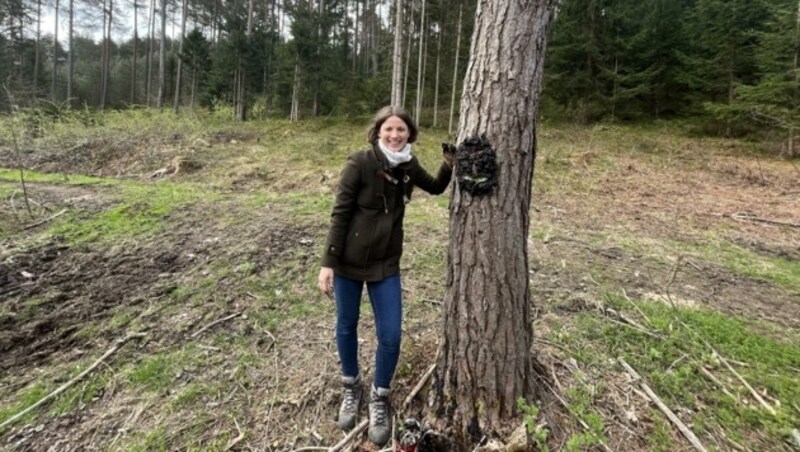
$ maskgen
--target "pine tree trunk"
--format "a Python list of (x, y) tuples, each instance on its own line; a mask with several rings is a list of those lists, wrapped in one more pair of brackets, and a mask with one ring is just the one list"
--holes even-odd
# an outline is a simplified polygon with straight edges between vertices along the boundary
[(113, 0), (109, 0), (107, 33), (104, 68), (104, 80), (102, 97), (103, 95), (103, 105), (106, 106), (110, 104), (110, 75), (111, 47), (111, 35), (113, 19)]
[[(190, 109), (193, 109), (194, 105), (194, 101), (196, 88), (196, 69), (192, 69), (192, 83), (191, 87), (190, 104)], [(193, 68), (197, 66), (193, 65)]]
[(37, 23), (35, 44), (34, 65), (33, 82), (32, 84), (35, 99), (38, 97), (38, 92), (39, 84), (38, 84), (41, 56), (40, 57), (41, 39), (41, 0), (37, 0), (37, 12), (36, 10)]
[(407, 91), (410, 61), (411, 55), (412, 39), (414, 32), (414, 22), (413, 18), (414, 2), (413, 0), (409, 9), (410, 13), (408, 23), (408, 29), (409, 27), (405, 61), (404, 78), (402, 92), (402, 99), (401, 106), (405, 109)]
[(299, 86), (300, 82), (299, 77), (299, 63), (296, 62), (294, 70), (294, 75), (292, 95), (291, 108), (290, 117), (290, 121), (299, 121)]
[(51, 91), (51, 99), (53, 102), (57, 102), (56, 93), (56, 86), (58, 62), (58, 40), (59, 18), (59, 14), (60, 4), (59, 0), (55, 0), (55, 20), (53, 44), (52, 78)]
[(354, 27), (353, 53), (352, 68), (352, 73), (354, 76), (357, 72), (357, 62), (360, 49), (359, 21), (360, 22), (359, 16), (360, 0), (355, 0), (356, 8), (355, 12)]
[(103, 0), (102, 5), (102, 13), (103, 17), (102, 34), (103, 38), (100, 45), (101, 54), (101, 58), (100, 71), (101, 69), (99, 91), (98, 95), (99, 99), (99, 107), (101, 110), (105, 109), (105, 86), (107, 82), (106, 77), (107, 74), (105, 69), (106, 65), (107, 49), (106, 45), (108, 41), (107, 32), (107, 5), (106, 0)]
[(425, 30), (425, 12), (426, 0), (422, 0), (422, 7), (420, 17), (419, 40), (418, 69), (416, 93), (416, 100), (414, 112), (414, 119), (418, 124), (420, 120), (422, 103), (422, 91), (423, 69), (424, 40)]
[(436, 61), (435, 82), (434, 95), (433, 118), (433, 122), (432, 126), (437, 127), (438, 107), (439, 81), (440, 69), (441, 38), (441, 27), (438, 33), (437, 42)]
[(403, 60), (402, 56), (403, 20), (403, 0), (395, 0), (395, 25), (394, 29), (395, 35), (394, 39), (393, 62), (392, 85), (391, 104), (394, 106), (401, 106), (400, 101), (402, 97), (402, 74)]
[(450, 210), (450, 237), (446, 291), (443, 306), (443, 340), (433, 384), (433, 408), (438, 416), (451, 422), (458, 444), (466, 445), (474, 435), (491, 434), (515, 414), (517, 397), (532, 399), (534, 392), (534, 373), (531, 349), (533, 337), (527, 249), (533, 168), (536, 149), (535, 130), (548, 28), (556, 0), (480, 0), (476, 14), (470, 61), (464, 83), (457, 143), (470, 137), (484, 135), (497, 153), (498, 185), (490, 195), (472, 196), (457, 183), (453, 189)]
[(182, 59), (183, 52), (183, 48), (186, 35), (185, 33), (186, 23), (186, 18), (188, 10), (188, 0), (183, 0), (182, 10), (180, 42), (179, 47), (179, 53), (176, 77), (176, 84), (173, 108), (176, 115), (179, 111), (183, 68), (182, 67), (183, 57)]
[(458, 69), (460, 45), (461, 37), (463, 9), (463, 5), (460, 5), (457, 29), (457, 39), (454, 66), (454, 71), (452, 83), (451, 100), (448, 128), (448, 133), (451, 137), (453, 134), (453, 124), (455, 105), (456, 90), (458, 82)]
[[(236, 103), (236, 121), (245, 121), (247, 118), (247, 107), (246, 103), (247, 99), (247, 91), (246, 70), (244, 66), (244, 58), (240, 57), (239, 62), (239, 75), (237, 96)], [(249, 47), (252, 33), (253, 23), (254, 0), (248, 0), (248, 14), (247, 18), (245, 36), (248, 47)]]
[(133, 48), (132, 60), (131, 75), (131, 86), (130, 103), (135, 105), (136, 101), (137, 61), (138, 45), (138, 5), (137, 0), (134, 0), (133, 4), (134, 14), (134, 25)]
[(146, 50), (146, 66), (145, 70), (146, 74), (145, 87), (145, 97), (146, 103), (149, 107), (151, 104), (151, 92), (152, 70), (152, 57), (154, 37), (155, 21), (155, 4), (156, 0), (150, 0), (150, 6), (148, 20), (148, 36)]
[(160, 17), (161, 21), (160, 30), (159, 55), (159, 83), (157, 101), (157, 108), (162, 109), (166, 98), (166, 23), (167, 7), (166, 0), (161, 0), (160, 5)]
[(69, 23), (68, 40), (69, 44), (68, 63), (67, 90), (67, 101), (70, 106), (72, 104), (74, 71), (74, 45), (73, 41), (74, 31), (74, 0), (70, 0), (69, 5)]
[[(795, 108), (796, 109), (798, 105), (798, 97), (800, 97), (800, 67), (798, 67), (800, 56), (800, 0), (798, 2), (795, 26), (793, 63), (794, 83), (793, 96)], [(795, 137), (795, 127), (791, 125), (789, 129), (788, 148), (788, 157), (794, 157), (800, 154), (800, 152), (796, 152), (794, 147)]]
[(376, 24), (378, 16), (376, 14), (377, 2), (373, 0), (370, 12), (370, 25), (371, 29), (370, 38), (370, 49), (372, 73), (372, 77), (377, 77), (379, 70), (378, 40), (379, 34), (376, 28)]

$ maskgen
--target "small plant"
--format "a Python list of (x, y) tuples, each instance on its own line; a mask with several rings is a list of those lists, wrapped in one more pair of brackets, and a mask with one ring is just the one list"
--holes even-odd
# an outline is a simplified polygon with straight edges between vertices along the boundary
[(527, 403), (525, 399), (521, 397), (517, 399), (517, 408), (524, 413), (523, 420), (527, 433), (532, 437), (538, 449), (544, 452), (548, 452), (549, 450), (546, 441), (550, 431), (542, 425), (537, 424), (536, 422), (540, 409), (534, 404)]

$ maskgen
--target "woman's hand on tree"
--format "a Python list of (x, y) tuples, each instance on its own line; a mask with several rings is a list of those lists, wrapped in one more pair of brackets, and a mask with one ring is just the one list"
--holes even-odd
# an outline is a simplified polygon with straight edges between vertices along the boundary
[(332, 298), (333, 290), (333, 275), (334, 277), (333, 269), (328, 267), (322, 267), (319, 274), (318, 281), (318, 286), (321, 291), (330, 298)]
[(451, 168), (455, 166), (456, 160), (456, 147), (452, 144), (446, 143), (442, 143), (442, 151), (444, 160), (448, 163)]

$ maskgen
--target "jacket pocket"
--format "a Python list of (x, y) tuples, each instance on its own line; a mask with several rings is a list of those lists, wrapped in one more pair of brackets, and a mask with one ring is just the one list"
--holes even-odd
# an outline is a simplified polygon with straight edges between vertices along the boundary
[(349, 229), (344, 247), (343, 259), (345, 263), (355, 266), (366, 266), (369, 260), (369, 255), (371, 242), (375, 227), (375, 222), (363, 215), (356, 215), (353, 220)]

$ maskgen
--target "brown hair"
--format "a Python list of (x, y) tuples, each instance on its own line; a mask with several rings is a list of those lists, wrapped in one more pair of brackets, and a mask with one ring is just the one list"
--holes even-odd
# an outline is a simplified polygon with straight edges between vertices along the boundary
[(377, 142), (379, 138), (379, 132), (382, 125), (389, 117), (396, 116), (405, 122), (409, 130), (409, 134), (408, 143), (413, 143), (416, 141), (418, 133), (418, 128), (409, 114), (402, 107), (396, 106), (385, 106), (378, 111), (374, 117), (367, 132), (367, 136), (368, 142), (373, 144)]

